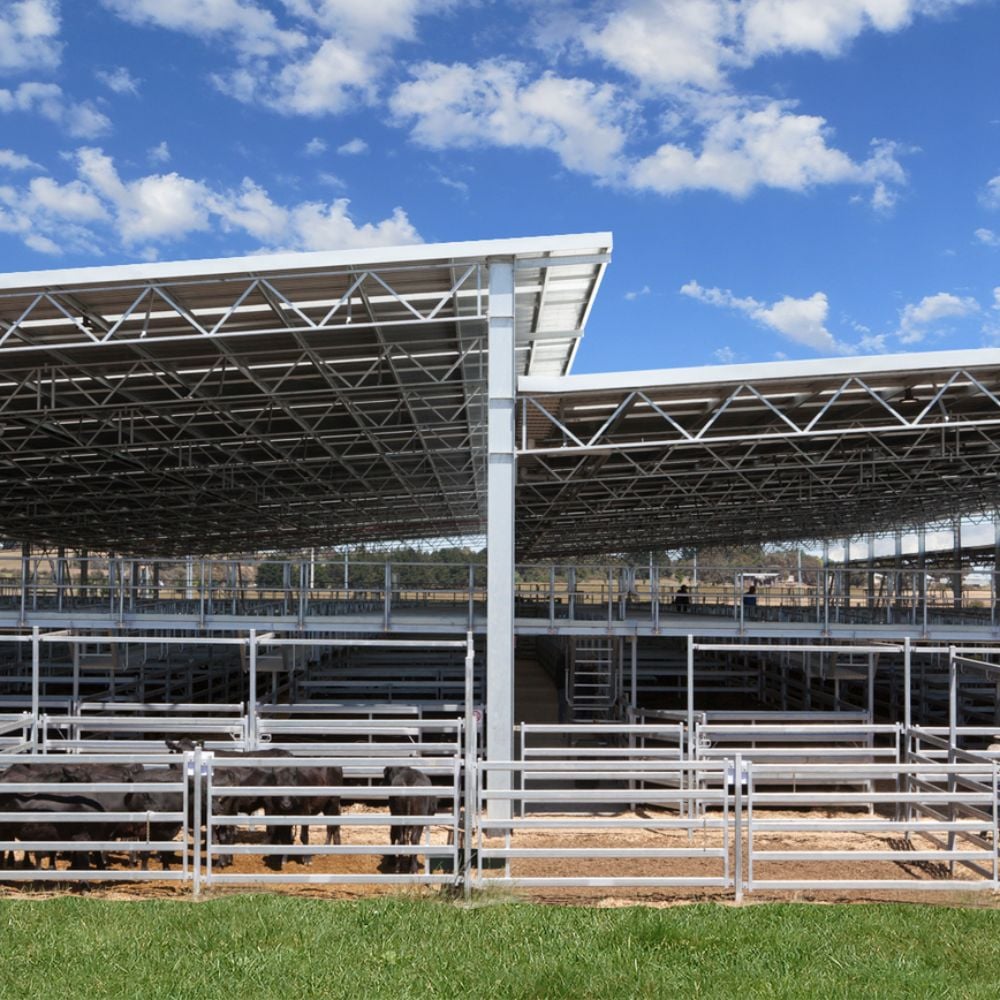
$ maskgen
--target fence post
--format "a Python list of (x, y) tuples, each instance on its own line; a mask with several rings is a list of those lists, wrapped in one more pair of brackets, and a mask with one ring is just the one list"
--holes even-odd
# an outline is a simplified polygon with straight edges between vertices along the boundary
[(384, 593), (383, 616), (383, 631), (389, 632), (391, 613), (392, 570), (391, 563), (387, 561), (384, 568)]
[(994, 891), (1000, 891), (1000, 843), (998, 843), (998, 797), (998, 765), (995, 759), (993, 765), (992, 781), (993, 827), (992, 833), (993, 853), (993, 873)]
[(249, 633), (248, 654), (248, 682), (249, 690), (248, 694), (247, 719), (248, 749), (252, 752), (257, 750), (257, 634), (256, 629), (250, 629)]
[[(204, 628), (206, 611), (206, 562), (203, 557), (200, 561), (199, 611), (199, 623)], [(209, 579), (211, 579), (211, 573), (209, 573)]]
[[(202, 750), (199, 745), (193, 754), (186, 754), (184, 764), (185, 781), (190, 768), (193, 773), (194, 803), (191, 830), (194, 845), (193, 856), (193, 896), (198, 897), (201, 891), (201, 867), (202, 863), (201, 846), (202, 802)], [(206, 848), (209, 843), (209, 823), (206, 821)]]
[(39, 731), (40, 674), (40, 631), (38, 626), (33, 626), (31, 639), (32, 661), (31, 693), (32, 717), (32, 736), (31, 740), (33, 753), (38, 753)]
[(753, 760), (748, 760), (746, 765), (747, 771), (747, 789), (746, 802), (747, 818), (746, 841), (747, 846), (746, 859), (746, 880), (745, 887), (747, 892), (752, 892), (753, 870)]
[(742, 783), (743, 771), (742, 754), (737, 754), (735, 760), (734, 783), (734, 873), (735, 901), (741, 904), (743, 895), (742, 823), (743, 795)]
[(474, 711), (468, 714), (469, 721), (465, 733), (464, 809), (463, 818), (464, 822), (463, 887), (463, 894), (466, 901), (470, 901), (473, 880), (472, 863), (472, 840), (476, 815), (475, 807), (476, 793), (476, 774), (478, 731)]

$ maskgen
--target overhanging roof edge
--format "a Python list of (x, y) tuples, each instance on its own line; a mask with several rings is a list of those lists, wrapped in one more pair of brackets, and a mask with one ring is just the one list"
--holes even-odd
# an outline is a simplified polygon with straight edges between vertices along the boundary
[(308, 270), (325, 268), (386, 266), (458, 260), (483, 259), (496, 256), (531, 256), (541, 254), (577, 253), (601, 248), (612, 249), (612, 233), (598, 232), (443, 243), (431, 243), (361, 249), (252, 255), (240, 257), (110, 265), (77, 268), (0, 273), (0, 290), (14, 290), (159, 280), (196, 279), (263, 272)]
[(1000, 348), (977, 349), (790, 361), (708, 366), (559, 376), (519, 376), (518, 392), (531, 395), (628, 390), (702, 384), (712, 385), (836, 376), (891, 374), (899, 375), (927, 371), (1000, 365)]

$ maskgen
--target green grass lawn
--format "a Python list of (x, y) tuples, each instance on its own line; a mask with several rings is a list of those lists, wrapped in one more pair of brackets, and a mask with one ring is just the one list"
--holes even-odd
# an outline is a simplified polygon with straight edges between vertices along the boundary
[(905, 997), (909, 998), (1000, 997), (1000, 911), (885, 904), (842, 906), (768, 904), (736, 908), (705, 904), (662, 909), (600, 909), (501, 903), (464, 908), (452, 903), (399, 898), (344, 902), (262, 895), (225, 898), (198, 903), (167, 901), (117, 902), (72, 898), (0, 901), (0, 998), (153, 998), (474, 997)]

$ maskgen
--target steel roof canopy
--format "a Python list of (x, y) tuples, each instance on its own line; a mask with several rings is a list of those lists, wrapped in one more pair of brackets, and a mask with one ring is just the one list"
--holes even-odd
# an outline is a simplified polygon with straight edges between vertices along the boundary
[(589, 551), (630, 551), (698, 545), (726, 545), (857, 536), (988, 510), (1000, 504), (1000, 350), (991, 349), (557, 377), (520, 378), (518, 544), (523, 556), (567, 556)]
[(514, 260), (517, 303), (516, 358), (519, 373), (567, 373), (610, 254), (611, 235), (598, 233), (560, 236), (30, 272), (0, 276), (0, 534), (39, 542), (151, 553), (235, 551), (482, 533), (485, 520), (485, 397), (489, 261)]

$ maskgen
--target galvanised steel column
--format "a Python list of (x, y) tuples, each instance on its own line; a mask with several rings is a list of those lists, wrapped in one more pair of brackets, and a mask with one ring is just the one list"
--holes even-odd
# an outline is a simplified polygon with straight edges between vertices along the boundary
[[(488, 339), (488, 419), (487, 632), (486, 753), (488, 761), (513, 760), (514, 657), (514, 514), (515, 492), (515, 377), (514, 268), (512, 259), (495, 260), (489, 263)], [(492, 819), (508, 819), (511, 815), (511, 801), (490, 799), (488, 813)], [(513, 785), (510, 771), (491, 771), (489, 777), (492, 790), (509, 790)]]
[(956, 516), (953, 521), (953, 567), (954, 573), (952, 581), (953, 601), (953, 608), (960, 612), (963, 606), (962, 555), (962, 522), (961, 517)]
[(32, 723), (31, 736), (32, 752), (38, 753), (39, 739), (40, 685), (40, 631), (38, 626), (32, 627), (31, 646), (32, 666), (31, 685), (31, 705)]

